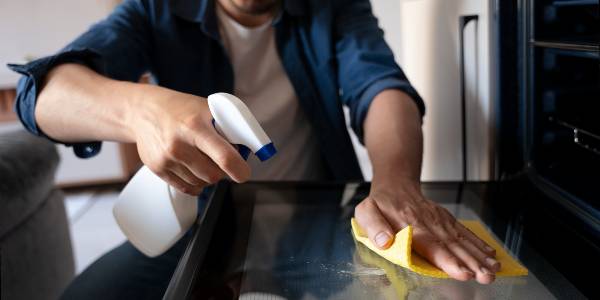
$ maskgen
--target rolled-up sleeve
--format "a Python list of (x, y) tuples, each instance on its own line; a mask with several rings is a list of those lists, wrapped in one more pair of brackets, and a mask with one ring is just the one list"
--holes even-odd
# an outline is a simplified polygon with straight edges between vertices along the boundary
[[(147, 17), (147, 7), (142, 0), (127, 0), (119, 6), (104, 20), (94, 25), (86, 32), (56, 54), (35, 60), (25, 65), (9, 64), (9, 68), (23, 75), (17, 86), (17, 95), (15, 103), (15, 111), (26, 129), (34, 134), (47, 137), (37, 125), (35, 119), (35, 107), (40, 89), (43, 85), (45, 77), (55, 66), (66, 63), (78, 63), (84, 65), (105, 76), (118, 80), (137, 81), (141, 75), (149, 69), (149, 58), (151, 54), (150, 30), (150, 24)], [(76, 155), (83, 158), (91, 157), (99, 152), (101, 144), (98, 140), (82, 143), (63, 143), (68, 146), (72, 146)]]
[(335, 24), (336, 57), (338, 68), (338, 83), (341, 89), (341, 98), (344, 104), (350, 108), (351, 126), (362, 143), (363, 140), (363, 124), (372, 101), (377, 94), (387, 89), (398, 89), (408, 94), (416, 102), (422, 117), (425, 112), (424, 102), (395, 61), (393, 54), (383, 37), (383, 32), (379, 27), (368, 0), (354, 0), (350, 1), (337, 1)]

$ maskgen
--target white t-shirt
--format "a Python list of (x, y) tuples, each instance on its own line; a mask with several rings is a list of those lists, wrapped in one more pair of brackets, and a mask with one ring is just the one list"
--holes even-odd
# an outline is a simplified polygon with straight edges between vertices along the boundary
[(233, 68), (234, 76), (234, 94), (244, 102), (255, 116), (273, 142), (278, 152), (275, 156), (265, 162), (261, 162), (252, 154), (248, 161), (252, 171), (251, 180), (317, 180), (322, 179), (325, 173), (323, 163), (313, 129), (300, 105), (292, 85), (283, 67), (276, 48), (273, 26), (268, 22), (257, 27), (248, 28), (238, 23), (226, 14), (221, 7), (217, 4), (217, 13), (222, 40)]

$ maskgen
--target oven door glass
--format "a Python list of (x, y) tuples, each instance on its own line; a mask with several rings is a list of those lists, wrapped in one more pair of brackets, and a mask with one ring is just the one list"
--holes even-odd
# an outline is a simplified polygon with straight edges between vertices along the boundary
[[(367, 195), (369, 185), (347, 184), (251, 184), (233, 185), (226, 194), (209, 240), (197, 240), (208, 248), (206, 254), (199, 266), (191, 265), (184, 259), (179, 263), (195, 270), (192, 282), (186, 296), (193, 299), (406, 299), (553, 299), (554, 295), (538, 278), (536, 273), (541, 273), (560, 289), (561, 295), (582, 296), (553, 267), (533, 251), (528, 250), (520, 238), (521, 229), (516, 226), (502, 227), (502, 234), (512, 233), (504, 237), (510, 241), (510, 249), (518, 258), (523, 257), (527, 259), (523, 264), (531, 270), (528, 276), (498, 278), (490, 285), (421, 276), (397, 266), (381, 258), (353, 239), (350, 228), (350, 221), (356, 204)], [(483, 208), (481, 198), (466, 191), (463, 196), (465, 203), (456, 203), (457, 187), (431, 188), (424, 189), (427, 196), (441, 203), (460, 219), (480, 220), (480, 213), (490, 208)]]

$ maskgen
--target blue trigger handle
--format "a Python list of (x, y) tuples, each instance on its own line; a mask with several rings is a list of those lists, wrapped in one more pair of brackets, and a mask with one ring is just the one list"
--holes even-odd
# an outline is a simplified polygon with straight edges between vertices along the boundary
[[(251, 151), (249, 148), (244, 145), (240, 144), (231, 144), (237, 146), (238, 150), (238, 152), (244, 160), (247, 160)], [(212, 121), (212, 126), (216, 128), (215, 120), (213, 118)]]
[(240, 144), (237, 144), (239, 154), (241, 155), (244, 160), (247, 160), (251, 151), (249, 148), (244, 145)]

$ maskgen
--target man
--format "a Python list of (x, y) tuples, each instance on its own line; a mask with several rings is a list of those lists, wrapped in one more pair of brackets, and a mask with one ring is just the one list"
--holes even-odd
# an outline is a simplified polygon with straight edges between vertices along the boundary
[[(88, 157), (99, 151), (101, 141), (135, 142), (142, 161), (156, 174), (181, 191), (194, 195), (226, 176), (237, 182), (253, 179), (290, 180), (356, 180), (362, 177), (344, 122), (342, 103), (350, 108), (352, 128), (367, 147), (374, 173), (370, 195), (355, 209), (355, 216), (375, 244), (382, 248), (390, 247), (395, 233), (409, 224), (414, 226), (413, 242), (417, 252), (456, 279), (491, 283), (500, 267), (491, 248), (460, 224), (444, 209), (422, 196), (419, 183), (422, 152), (421, 118), (424, 111), (423, 102), (394, 61), (368, 1), (188, 0), (127, 0), (105, 20), (90, 29), (57, 55), (12, 68), (26, 75), (19, 83), (17, 111), (25, 126), (32, 132), (73, 146), (77, 156)], [(126, 293), (143, 293), (154, 288), (164, 289), (181, 250), (178, 245), (164, 256), (154, 260), (145, 258), (126, 244), (108, 254), (83, 273), (65, 294), (73, 297), (105, 285), (103, 297), (119, 297)], [(246, 102), (279, 149), (278, 156), (264, 164), (241, 159), (234, 148), (213, 129), (205, 97), (214, 92), (232, 92)], [(151, 72), (158, 85), (134, 84), (144, 72)], [(146, 269), (144, 275), (131, 271), (142, 264)], [(117, 282), (120, 288), (111, 287), (110, 280)]]

